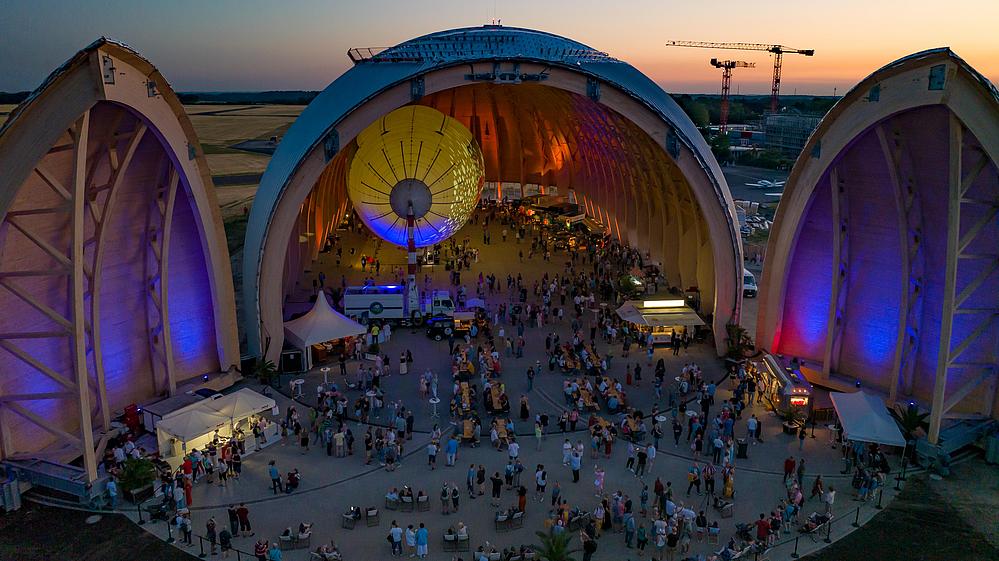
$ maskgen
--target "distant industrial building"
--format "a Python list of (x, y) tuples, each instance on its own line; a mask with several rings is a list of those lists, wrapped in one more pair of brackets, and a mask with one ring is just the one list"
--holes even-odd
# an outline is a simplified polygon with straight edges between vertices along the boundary
[(782, 112), (773, 113), (767, 112), (761, 121), (761, 128), (764, 132), (764, 149), (776, 151), (791, 158), (796, 158), (804, 147), (809, 137), (818, 125), (822, 118), (822, 114), (804, 113), (793, 109)]

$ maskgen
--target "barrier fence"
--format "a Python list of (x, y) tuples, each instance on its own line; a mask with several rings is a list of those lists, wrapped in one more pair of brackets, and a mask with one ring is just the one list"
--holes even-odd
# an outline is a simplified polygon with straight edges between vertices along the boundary
[[(874, 505), (862, 504), (845, 513), (835, 516), (829, 521), (808, 533), (799, 532), (802, 523), (794, 524), (791, 529), (796, 535), (777, 542), (773, 545), (761, 551), (754, 552), (752, 557), (753, 561), (769, 561), (773, 559), (780, 559), (787, 555), (792, 559), (797, 559), (806, 554), (800, 552), (808, 549), (807, 553), (811, 553), (832, 543), (834, 534), (838, 538), (861, 526), (860, 521), (861, 512), (865, 507), (874, 509), (878, 511), (882, 510), (884, 486), (878, 489), (877, 501)], [(809, 544), (818, 544), (822, 542), (818, 548), (809, 548)]]

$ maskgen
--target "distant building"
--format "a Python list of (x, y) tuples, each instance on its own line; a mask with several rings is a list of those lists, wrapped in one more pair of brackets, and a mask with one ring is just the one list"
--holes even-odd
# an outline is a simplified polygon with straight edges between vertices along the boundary
[(815, 129), (822, 118), (821, 114), (807, 114), (793, 109), (777, 113), (766, 113), (761, 121), (761, 127), (764, 132), (764, 147), (768, 150), (777, 151), (790, 158), (796, 158), (805, 145), (810, 135)]

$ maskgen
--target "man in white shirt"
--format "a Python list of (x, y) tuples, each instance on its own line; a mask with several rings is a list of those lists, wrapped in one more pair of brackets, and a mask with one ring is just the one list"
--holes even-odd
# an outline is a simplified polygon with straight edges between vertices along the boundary
[(520, 446), (518, 442), (512, 439), (508, 446), (509, 460), (516, 460), (519, 455), (519, 450)]

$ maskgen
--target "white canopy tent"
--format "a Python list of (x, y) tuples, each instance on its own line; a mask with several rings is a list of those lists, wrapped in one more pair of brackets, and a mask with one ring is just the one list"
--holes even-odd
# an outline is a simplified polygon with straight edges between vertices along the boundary
[[(658, 326), (679, 326), (692, 327), (706, 324), (695, 311), (686, 305), (682, 300), (650, 301), (637, 301), (629, 300), (616, 310), (619, 317), (624, 320), (635, 324), (653, 327)], [(670, 305), (664, 306), (659, 303), (669, 303)]]
[(235, 392), (225, 395), (216, 395), (200, 403), (199, 406), (221, 416), (231, 423), (239, 420), (261, 412), (273, 409), (276, 404), (275, 400), (247, 388), (243, 388)]
[(303, 316), (284, 323), (285, 336), (287, 340), (304, 351), (307, 358), (307, 370), (312, 367), (311, 345), (363, 334), (367, 331), (366, 327), (342, 315), (331, 307), (324, 293), (321, 292), (312, 309)]
[[(232, 393), (225, 395), (218, 394), (172, 413), (158, 421), (156, 426), (160, 457), (175, 467), (181, 462), (184, 454), (194, 449), (206, 446), (214, 437), (216, 429), (223, 438), (232, 435), (237, 427), (242, 428), (245, 434), (251, 432), (249, 425), (240, 427), (242, 422), (256, 415), (272, 410), (276, 405), (276, 401), (247, 388), (243, 388)], [(276, 424), (272, 423), (265, 431), (268, 437), (276, 433)]]
[(863, 391), (858, 391), (851, 393), (844, 393), (832, 392), (830, 396), (838, 416), (846, 438), (855, 441), (884, 444), (893, 446), (906, 447), (906, 441), (896, 423), (887, 411), (883, 399), (877, 396), (868, 394)]
[(198, 447), (194, 443), (207, 435), (213, 435), (216, 429), (221, 429), (230, 425), (230, 419), (214, 412), (193, 408), (162, 419), (156, 424), (157, 438), (160, 455), (164, 457), (181, 456), (188, 451)]

